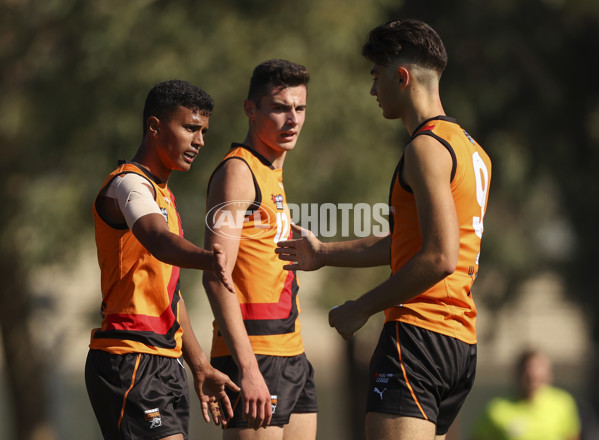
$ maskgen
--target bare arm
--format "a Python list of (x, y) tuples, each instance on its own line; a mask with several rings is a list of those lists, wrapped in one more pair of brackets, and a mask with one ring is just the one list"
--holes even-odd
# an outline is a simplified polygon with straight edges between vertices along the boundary
[(183, 330), (183, 356), (192, 373), (194, 381), (194, 387), (200, 400), (203, 416), (206, 422), (210, 422), (210, 415), (216, 425), (225, 424), (225, 419), (221, 419), (220, 406), (223, 408), (229, 417), (233, 417), (233, 412), (231, 403), (225, 391), (225, 386), (235, 391), (240, 391), (239, 387), (231, 381), (229, 377), (211, 366), (192, 329), (187, 310), (183, 299), (181, 299), (179, 310), (179, 321)]
[(140, 218), (133, 224), (132, 232), (144, 247), (154, 256), (161, 261), (178, 267), (204, 270), (214, 272), (225, 287), (231, 292), (235, 292), (232, 280), (225, 274), (226, 260), (225, 254), (221, 246), (215, 246), (211, 252), (197, 246), (180, 236), (171, 232), (163, 216), (158, 214), (149, 214)]
[[(270, 393), (259, 368), (245, 328), (237, 296), (230, 295), (211, 273), (205, 271), (203, 281), (216, 321), (230, 352), (240, 370), (240, 384), (244, 401), (244, 414), (248, 420), (248, 426), (255, 429), (269, 424), (272, 416)], [(228, 160), (213, 176), (208, 195), (207, 212), (217, 205), (226, 206), (227, 212), (222, 212), (229, 220), (243, 219), (246, 211), (256, 196), (250, 170), (244, 162), (237, 160)], [(221, 245), (228, 257), (226, 271), (229, 276), (233, 272), (239, 248), (241, 225), (232, 221), (220, 222), (211, 216), (207, 221), (205, 243), (207, 247)]]
[(300, 238), (278, 242), (276, 252), (281, 260), (291, 262), (283, 267), (288, 270), (302, 270), (309, 271), (318, 269), (324, 266), (349, 267), (370, 267), (390, 264), (390, 247), (391, 239), (389, 235), (383, 237), (373, 236), (352, 240), (337, 242), (321, 242), (312, 232), (292, 223), (293, 230), (302, 237)]
[(420, 251), (399, 270), (388, 279), (356, 300), (334, 309), (329, 314), (329, 323), (346, 339), (352, 337), (354, 333), (366, 323), (370, 316), (389, 307), (402, 303), (418, 295), (454, 272), (457, 264), (459, 248), (459, 228), (456, 210), (451, 191), (450, 183), (452, 162), (449, 154), (445, 148), (435, 140), (427, 136), (419, 136), (406, 149), (405, 157), (404, 178), (413, 190), (418, 213), (419, 225), (423, 241)]
[(107, 223), (114, 226), (126, 224), (140, 243), (155, 257), (165, 263), (180, 267), (214, 271), (229, 291), (234, 292), (233, 283), (224, 276), (226, 261), (222, 248), (217, 247), (211, 251), (200, 248), (171, 231), (156, 202), (152, 187), (147, 180), (136, 174), (131, 173), (116, 178), (104, 190), (96, 202), (96, 208), (101, 218)]

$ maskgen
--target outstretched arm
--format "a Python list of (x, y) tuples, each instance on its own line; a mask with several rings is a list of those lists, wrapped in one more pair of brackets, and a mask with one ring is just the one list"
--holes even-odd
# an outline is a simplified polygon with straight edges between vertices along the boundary
[[(270, 393), (261, 373), (246, 330), (237, 296), (230, 295), (216, 279), (212, 273), (204, 272), (203, 283), (217, 323), (229, 350), (240, 371), (239, 381), (244, 403), (243, 415), (248, 421), (248, 427), (256, 429), (267, 426), (270, 422), (272, 415)], [(229, 160), (223, 164), (213, 176), (209, 189), (207, 211), (212, 213), (206, 222), (205, 243), (207, 247), (221, 245), (228, 257), (226, 272), (229, 276), (233, 271), (237, 258), (241, 233), (241, 225), (236, 219), (243, 219), (248, 208), (255, 198), (255, 193), (251, 172), (244, 162), (237, 160)], [(226, 211), (212, 210), (217, 206), (223, 206)], [(219, 221), (219, 215), (225, 216), (228, 221)]]
[(450, 185), (451, 177), (452, 161), (448, 152), (439, 142), (427, 136), (419, 136), (406, 147), (404, 177), (412, 189), (415, 198), (422, 241), (421, 249), (400, 269), (384, 282), (354, 301), (349, 301), (329, 312), (329, 323), (346, 339), (351, 338), (359, 328), (363, 326), (372, 315), (387, 308), (403, 303), (422, 293), (455, 271), (459, 253), (459, 228), (456, 210)]
[(391, 237), (387, 235), (382, 237), (374, 236), (366, 237), (361, 239), (337, 242), (321, 242), (312, 232), (292, 223), (293, 231), (302, 237), (278, 242), (276, 252), (281, 260), (291, 262), (283, 267), (287, 270), (299, 270), (310, 271), (318, 269), (324, 266), (349, 267), (370, 267), (390, 264), (390, 249)]
[(144, 178), (136, 174), (130, 173), (123, 176), (117, 176), (97, 199), (96, 208), (99, 214), (106, 223), (113, 225), (119, 225), (126, 224), (140, 243), (155, 257), (165, 263), (181, 267), (213, 271), (229, 291), (234, 292), (233, 282), (225, 277), (226, 258), (221, 247), (216, 247), (209, 251), (196, 246), (182, 237), (171, 232), (154, 198), (153, 188)]
[(146, 249), (162, 262), (184, 268), (198, 269), (213, 272), (226, 289), (233, 293), (235, 292), (233, 283), (230, 277), (226, 272), (226, 258), (224, 250), (220, 245), (216, 244), (212, 247), (212, 251), (205, 250), (193, 244), (187, 240), (171, 232), (162, 215), (158, 214), (149, 214), (140, 218), (133, 224), (132, 231), (135, 236)]

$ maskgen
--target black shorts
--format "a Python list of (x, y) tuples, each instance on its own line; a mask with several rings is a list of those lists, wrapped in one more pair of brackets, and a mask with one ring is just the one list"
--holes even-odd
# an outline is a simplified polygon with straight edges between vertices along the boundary
[(105, 440), (142, 439), (147, 440), (158, 439), (179, 433), (188, 439), (189, 411), (190, 407), (188, 385), (185, 369), (178, 359), (146, 354), (135, 354), (116, 355), (100, 350), (91, 349), (88, 354), (85, 369), (85, 378), (88, 395)]
[(477, 347), (463, 342), (454, 338), (401, 322), (387, 322), (384, 326), (377, 346), (370, 362), (369, 390), (367, 397), (367, 412), (376, 412), (424, 419), (436, 424), (436, 435), (446, 434), (457, 415), (473, 385), (475, 377)]
[[(316, 389), (314, 381), (314, 370), (304, 353), (300, 355), (288, 357), (256, 355), (260, 370), (270, 391), (273, 413), (270, 426), (282, 426), (288, 424), (291, 413), (314, 413), (318, 412)], [(229, 397), (234, 407), (234, 416), (227, 424), (227, 428), (246, 428), (248, 421), (241, 418), (244, 406), (239, 393), (235, 393), (227, 389)], [(239, 383), (239, 373), (238, 368), (231, 356), (213, 358), (211, 362), (214, 367), (228, 375), (234, 382)]]

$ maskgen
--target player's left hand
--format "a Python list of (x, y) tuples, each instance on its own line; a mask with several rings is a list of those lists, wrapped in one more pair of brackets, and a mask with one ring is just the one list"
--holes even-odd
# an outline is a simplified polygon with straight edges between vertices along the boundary
[[(227, 420), (233, 417), (233, 408), (224, 388), (228, 388), (236, 392), (240, 392), (240, 389), (227, 375), (210, 366), (208, 369), (194, 375), (194, 387), (201, 403), (201, 407), (204, 419), (208, 423), (212, 420), (215, 425), (221, 425), (226, 426)], [(221, 414), (221, 408), (225, 413), (225, 415)]]
[(343, 304), (330, 310), (329, 315), (329, 325), (337, 330), (338, 333), (346, 340), (351, 339), (359, 329), (365, 325), (369, 318), (369, 316), (364, 314), (362, 310), (358, 307), (356, 302), (350, 300)]
[(219, 244), (215, 243), (213, 246), (213, 253), (214, 257), (213, 264), (213, 271), (216, 275), (224, 287), (232, 293), (236, 293), (235, 290), (234, 284), (230, 276), (227, 272), (227, 259), (223, 247)]

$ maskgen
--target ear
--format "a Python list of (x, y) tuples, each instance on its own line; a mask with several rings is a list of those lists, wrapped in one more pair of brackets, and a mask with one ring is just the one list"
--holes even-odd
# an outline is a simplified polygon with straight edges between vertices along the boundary
[(152, 116), (148, 118), (147, 122), (148, 132), (152, 137), (156, 137), (159, 135), (160, 129), (160, 121), (157, 117), (153, 116)]
[(400, 65), (397, 69), (397, 76), (399, 84), (403, 87), (405, 87), (408, 83), (410, 79), (410, 74), (408, 70), (404, 67)]
[(246, 99), (245, 101), (244, 99), (244, 110), (247, 116), (253, 121), (254, 117), (256, 110), (256, 104), (251, 100)]

